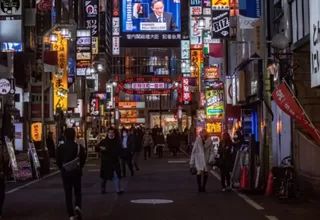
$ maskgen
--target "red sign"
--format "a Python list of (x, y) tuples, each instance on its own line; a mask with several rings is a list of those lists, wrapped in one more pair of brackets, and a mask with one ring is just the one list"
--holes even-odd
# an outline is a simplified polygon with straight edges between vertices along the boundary
[(191, 101), (191, 93), (189, 83), (189, 79), (187, 78), (183, 78), (182, 81), (182, 91), (183, 89), (182, 93), (183, 95), (182, 100), (183, 102), (187, 102)]
[(272, 96), (275, 102), (276, 102), (280, 109), (299, 122), (300, 125), (305, 128), (314, 139), (320, 144), (320, 131), (314, 127), (313, 123), (309, 120), (302, 108), (298, 103), (290, 89), (288, 87), (286, 83), (282, 83), (273, 91)]
[(37, 8), (38, 10), (43, 12), (44, 11), (51, 11), (52, 7), (52, 0), (40, 0), (37, 5)]
[(219, 79), (219, 68), (217, 67), (205, 67), (204, 70), (204, 78), (207, 79)]
[(165, 83), (155, 83), (152, 82), (148, 83), (132, 83), (132, 89), (165, 89)]

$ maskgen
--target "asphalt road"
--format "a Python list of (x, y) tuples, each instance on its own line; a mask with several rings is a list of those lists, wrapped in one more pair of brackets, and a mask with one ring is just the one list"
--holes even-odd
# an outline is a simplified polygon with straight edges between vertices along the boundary
[[(248, 197), (234, 192), (223, 193), (216, 177), (210, 176), (208, 183), (208, 189), (206, 194), (198, 194), (195, 177), (189, 174), (188, 157), (181, 153), (176, 159), (167, 154), (163, 159), (154, 158), (147, 161), (141, 161), (141, 170), (133, 177), (128, 177), (122, 180), (122, 184), (125, 191), (123, 195), (119, 196), (114, 192), (112, 183), (107, 184), (108, 192), (105, 196), (100, 194), (99, 161), (91, 161), (86, 165), (83, 180), (83, 214), (85, 220), (123, 220), (127, 219), (134, 220), (204, 220), (208, 219), (227, 220), (291, 220), (306, 219), (311, 220), (319, 218), (319, 213), (312, 215), (310, 210), (315, 211), (311, 205), (299, 204), (291, 210), (291, 205), (284, 204), (286, 208), (273, 200), (267, 200), (262, 197), (254, 197), (255, 202)], [(64, 201), (64, 195), (59, 174), (57, 174), (14, 192), (7, 194), (4, 209), (4, 219), (21, 220), (49, 220), (68, 219)], [(298, 207), (308, 210), (299, 213), (310, 214), (307, 219), (295, 212), (299, 212)], [(142, 204), (132, 203), (133, 199), (140, 203), (143, 198), (152, 204)], [(169, 200), (167, 204), (157, 204), (157, 199)]]

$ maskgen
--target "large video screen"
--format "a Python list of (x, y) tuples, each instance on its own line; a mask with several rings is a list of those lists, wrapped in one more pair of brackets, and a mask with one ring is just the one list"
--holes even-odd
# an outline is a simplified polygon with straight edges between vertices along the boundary
[(122, 31), (127, 33), (129, 32), (133, 33), (150, 32), (154, 32), (158, 33), (165, 32), (176, 32), (176, 33), (181, 31), (181, 25), (180, 0), (122, 0)]

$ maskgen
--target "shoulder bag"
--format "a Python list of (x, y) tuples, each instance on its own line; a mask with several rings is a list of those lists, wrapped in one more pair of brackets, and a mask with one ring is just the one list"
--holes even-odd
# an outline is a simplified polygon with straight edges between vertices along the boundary
[(63, 165), (64, 170), (68, 172), (74, 171), (80, 168), (80, 161), (79, 156), (80, 150), (80, 146), (78, 143), (77, 150), (77, 154), (76, 158), (69, 162), (64, 164)]

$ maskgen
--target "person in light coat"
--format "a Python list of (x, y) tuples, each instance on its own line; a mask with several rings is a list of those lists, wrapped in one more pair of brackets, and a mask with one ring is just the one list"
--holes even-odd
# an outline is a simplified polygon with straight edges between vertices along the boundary
[(191, 155), (190, 166), (196, 168), (197, 172), (196, 179), (197, 177), (198, 191), (201, 192), (205, 192), (206, 190), (206, 185), (208, 178), (208, 173), (210, 168), (209, 163), (213, 158), (213, 147), (212, 149), (213, 144), (211, 139), (208, 134), (206, 130), (202, 130), (200, 133), (200, 137), (197, 137), (194, 144)]

